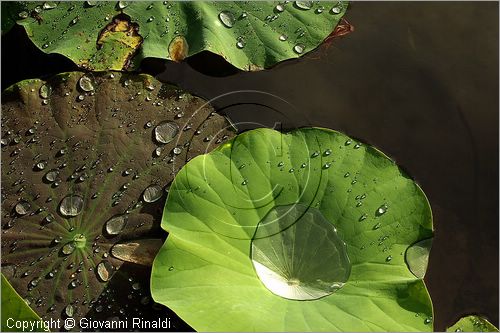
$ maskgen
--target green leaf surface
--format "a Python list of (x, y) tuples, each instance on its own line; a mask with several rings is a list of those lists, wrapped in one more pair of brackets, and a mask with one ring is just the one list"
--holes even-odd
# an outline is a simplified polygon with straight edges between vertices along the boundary
[(92, 1), (80, 2), (63, 1), (52, 3), (58, 5), (47, 9), (39, 2), (26, 3), (30, 15), (22, 20), (12, 6), (2, 8), (12, 17), (18, 16), (18, 23), (24, 26), (33, 43), (45, 52), (63, 54), (82, 67), (93, 70), (136, 68), (142, 59), (151, 57), (178, 61), (202, 51), (209, 51), (220, 55), (236, 67), (245, 70), (256, 70), (269, 67), (280, 61), (301, 56), (320, 45), (326, 37), (332, 33), (347, 9), (347, 3), (300, 1), (285, 3), (281, 2), (173, 1), (156, 2)]
[[(433, 237), (431, 208), (420, 187), (380, 151), (333, 130), (310, 128), (297, 130), (285, 134), (269, 129), (258, 129), (243, 133), (214, 151), (191, 160), (177, 175), (169, 193), (161, 225), (169, 233), (168, 239), (154, 260), (151, 285), (153, 298), (158, 302), (168, 306), (196, 330), (207, 331), (432, 331), (432, 304), (423, 280), (412, 274), (405, 261), (405, 250), (415, 242)], [(335, 276), (339, 283), (323, 288), (322, 284)], [(279, 296), (279, 288), (290, 293), (285, 297)], [(350, 265), (345, 260), (343, 251), (346, 251)], [(278, 288), (271, 291), (273, 282)], [(345, 241), (345, 248), (337, 240)], [(277, 257), (285, 259), (278, 263)]]
[[(10, 332), (14, 331), (18, 332), (27, 331), (33, 331), (38, 332), (43, 331), (47, 331), (40, 318), (26, 303), (17, 293), (2, 273), (1, 280), (1, 302), (2, 332)], [(16, 321), (25, 323), (30, 326), (26, 327), (28, 328), (18, 327), (15, 324)]]
[(474, 315), (468, 315), (470, 316), (465, 316), (459, 319), (455, 324), (451, 326), (446, 329), (447, 332), (498, 332), (499, 330), (492, 324), (486, 319), (480, 316)]
[(234, 134), (225, 118), (214, 113), (212, 108), (203, 100), (188, 94), (171, 85), (162, 84), (150, 76), (114, 73), (88, 74), (72, 72), (58, 75), (45, 81), (37, 79), (23, 81), (7, 89), (2, 95), (2, 272), (21, 296), (30, 301), (37, 313), (45, 318), (72, 316), (76, 319), (87, 316), (104, 318), (148, 316), (158, 312), (153, 309), (146, 282), (151, 270), (147, 267), (126, 263), (113, 255), (114, 244), (141, 243), (142, 239), (161, 238), (160, 218), (169, 185), (177, 171), (191, 158), (211, 149)]

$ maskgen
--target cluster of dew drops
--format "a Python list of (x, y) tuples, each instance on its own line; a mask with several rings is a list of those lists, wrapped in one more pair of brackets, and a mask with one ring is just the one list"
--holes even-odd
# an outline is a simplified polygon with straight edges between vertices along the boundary
[[(303, 162), (297, 169), (293, 167), (287, 168), (285, 161), (280, 161), (275, 165), (281, 171), (287, 170), (290, 174), (306, 168), (309, 166), (307, 162)], [(322, 152), (318, 151), (311, 152), (310, 158), (314, 159), (320, 156), (324, 158), (332, 157), (332, 149), (326, 149)], [(388, 204), (384, 202), (375, 210), (374, 214), (375, 218), (379, 218), (386, 214), (389, 208)], [(356, 203), (354, 207), (359, 208), (363, 206), (363, 201), (368, 196), (364, 193), (355, 196)], [(345, 141), (344, 146), (352, 146), (355, 151), (362, 147), (362, 143), (357, 143), (353, 144), (353, 140), (349, 139)], [(326, 161), (322, 164), (321, 168), (326, 171), (326, 170), (330, 169), (333, 164), (333, 160), (331, 161)], [(378, 246), (384, 245), (384, 243), (390, 236), (385, 235), (378, 238)], [(363, 222), (369, 218), (369, 213), (363, 213), (358, 219), (359, 222)], [(245, 186), (249, 185), (249, 179), (244, 177), (240, 185)], [(377, 222), (372, 228), (374, 230), (378, 230), (382, 226), (381, 222)], [(351, 172), (346, 172), (342, 175), (346, 179), (351, 178)], [(355, 177), (349, 182), (352, 186), (357, 183), (357, 179)], [(238, 169), (242, 170), (247, 166), (244, 163), (239, 165)], [(390, 262), (393, 258), (390, 254), (386, 259), (386, 262)], [(386, 252), (389, 248), (385, 247), (382, 252)], [(353, 188), (349, 188), (347, 192), (351, 192)], [(317, 207), (321, 202), (316, 202)], [(376, 244), (373, 241), (371, 245)], [(333, 188), (329, 191), (333, 192)], [(361, 249), (365, 249), (364, 245)]]
[[(327, 10), (322, 4), (315, 7), (316, 3), (315, 1), (293, 1), (293, 4), (288, 1), (284, 1), (279, 3), (273, 8), (272, 12), (266, 16), (264, 26), (279, 19), (282, 14), (286, 11), (288, 7), (294, 7), (290, 10), (294, 10), (311, 11), (315, 6), (314, 13), (320, 15)], [(238, 14), (236, 14), (229, 10), (223, 10), (218, 14), (218, 18), (225, 28), (232, 28), (240, 22), (247, 20), (250, 15), (248, 12), (244, 11)], [(299, 40), (306, 35), (306, 31), (304, 28), (300, 27), (295, 30), (296, 37), (292, 49), (296, 54), (300, 54), (304, 53), (306, 46)], [(337, 15), (341, 14), (344, 8), (344, 2), (340, 1), (332, 5), (329, 11), (332, 15)], [(239, 36), (236, 41), (236, 47), (239, 49), (243, 49), (246, 45), (246, 38), (243, 36)], [(285, 42), (289, 40), (289, 36), (284, 33), (277, 33), (277, 39), (282, 42)], [(286, 30), (286, 24), (282, 22), (279, 26), (282, 30)]]

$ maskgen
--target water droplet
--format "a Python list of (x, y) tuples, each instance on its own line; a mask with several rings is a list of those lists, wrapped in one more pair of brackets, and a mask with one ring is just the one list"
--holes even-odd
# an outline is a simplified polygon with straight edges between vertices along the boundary
[(175, 270), (174, 269), (173, 265), (172, 267), (171, 265), (168, 270), (171, 271)]
[(380, 228), (382, 226), (380, 225), (382, 224), (378, 223), (374, 225), (373, 229), (376, 230)]
[(332, 6), (331, 13), (336, 15), (341, 13), (342, 12), (343, 6), (341, 2), (338, 2), (333, 8)]
[(18, 13), (18, 15), (20, 19), (24, 19), (28, 17), (29, 15), (30, 14), (26, 11), (22, 11)]
[(62, 199), (60, 204), (59, 206), (59, 210), (62, 215), (67, 217), (71, 217), (79, 215), (82, 211), (83, 210), (84, 202), (83, 198), (79, 195), (71, 194), (72, 195), (68, 195)]
[(101, 261), (103, 262), (99, 263), (96, 269), (97, 274), (101, 281), (106, 282), (110, 279), (113, 269), (110, 263), (106, 261)]
[(296, 44), (293, 49), (297, 54), (300, 54), (304, 52), (305, 46), (302, 44)]
[(78, 23), (79, 19), (78, 15), (77, 17), (74, 18), (70, 23), (70, 25), (74, 25)]
[(293, 173), (295, 171), (294, 168), (290, 168), (289, 171), (289, 173)]
[(331, 164), (332, 163), (328, 162), (323, 165), (323, 169), (327, 169), (330, 168)]
[(240, 184), (244, 186), (248, 184), (248, 180), (244, 179), (246, 180), (242, 180), (244, 181)]
[[(347, 253), (345, 244), (339, 237), (333, 224), (325, 218), (318, 209), (298, 204), (290, 206), (277, 206), (270, 211), (257, 226), (256, 232), (251, 244), (251, 259), (258, 276), (262, 283), (273, 293), (284, 298), (298, 300), (308, 300), (317, 299), (331, 294), (343, 286), (350, 274), (351, 266)], [(312, 242), (304, 241), (309, 237), (318, 241)]]
[(175, 122), (169, 121), (163, 121), (155, 127), (154, 132), (156, 141), (162, 144), (166, 144), (170, 142), (176, 137), (179, 132), (179, 127)]
[(324, 7), (322, 6), (320, 7), (318, 7), (315, 12), (316, 14), (320, 14), (324, 11)]
[(106, 230), (106, 232), (110, 235), (118, 235), (124, 228), (126, 224), (126, 216), (124, 215), (116, 215), (107, 221), (105, 226)]
[(49, 44), (45, 43), (42, 45), (43, 50), (44, 49), (45, 49), (49, 47)]
[(386, 258), (386, 262), (390, 262), (392, 260), (392, 256), (390, 255)]
[(73, 253), (76, 248), (75, 243), (72, 241), (63, 246), (62, 250), (61, 250), (64, 255), (71, 255), (69, 254)]
[(278, 4), (275, 6), (275, 10), (278, 12), (283, 12), (284, 10), (284, 6), (282, 4)]
[(236, 44), (237, 48), (241, 49), (245, 47), (246, 44), (244, 40), (240, 38), (240, 40), (239, 38)]
[(154, 16), (150, 16), (147, 20), (147, 22), (151, 22), (156, 18)]
[(139, 290), (141, 287), (140, 283), (136, 282), (137, 283), (132, 284), (132, 289), (135, 290)]
[(52, 88), (51, 86), (47, 84), (43, 84), (40, 88), (39, 90), (39, 94), (41, 98), (45, 99), (49, 98), (52, 92)]
[(93, 7), (93, 6), (97, 5), (97, 1), (89, 1), (87, 0), (86, 3), (89, 7)]
[(311, 1), (295, 1), (295, 3), (296, 7), (297, 7), (304, 10), (308, 10), (312, 8), (313, 2)]
[(331, 151), (332, 153), (331, 149), (327, 149), (326, 151), (325, 149), (324, 156), (328, 156), (331, 155)]
[(347, 172), (344, 174), (344, 178), (346, 178), (350, 176), (350, 174), (351, 173)]
[(64, 312), (67, 317), (73, 317), (74, 313), (74, 307), (70, 304), (69, 304), (65, 307)]
[(57, 7), (57, 3), (55, 2), (50, 1), (48, 2), (44, 2), (43, 6), (41, 7), (45, 10), (48, 10), (53, 9)]
[(363, 214), (359, 219), (360, 222), (365, 220), (368, 216), (367, 214)]
[(79, 86), (83, 91), (88, 92), (93, 91), (94, 89), (93, 83), (91, 78), (89, 76), (85, 75), (83, 75), (79, 80)]
[(361, 143), (357, 143), (356, 145), (355, 143), (354, 149), (359, 149), (360, 148), (362, 144)]
[(283, 167), (284, 166), (284, 162), (280, 161), (277, 165), (279, 167)]
[(143, 200), (148, 203), (150, 203), (154, 202), (158, 200), (162, 197), (163, 192), (161, 187), (158, 185), (151, 185), (144, 190), (143, 195)]
[(320, 152), (316, 151), (310, 156), (313, 158), (317, 157), (318, 155), (319, 157), (319, 153)]
[(384, 204), (378, 208), (376, 212), (376, 215), (379, 216), (383, 215), (387, 211), (388, 207), (386, 204)]
[(176, 147), (171, 151), (176, 155), (177, 155), (181, 154), (182, 150), (182, 148), (180, 147)]
[(219, 14), (219, 18), (220, 20), (223, 24), (225, 26), (228, 28), (232, 28), (235, 22), (235, 20), (234, 16), (231, 12), (227, 11), (221, 11)]
[(431, 323), (432, 321), (432, 317), (427, 317), (424, 321), (424, 322), (426, 325)]
[(41, 170), (45, 169), (46, 165), (46, 162), (42, 161), (36, 164), (36, 168), (39, 170)]
[(301, 168), (305, 168), (307, 165), (307, 163), (302, 163), (301, 166)]
[(349, 146), (352, 142), (353, 141), (349, 139), (345, 142), (345, 146)]
[(282, 41), (286, 41), (288, 38), (288, 36), (284, 34), (282, 34), (279, 36), (279, 40)]
[(15, 209), (16, 213), (21, 216), (26, 215), (29, 211), (31, 207), (31, 206), (28, 202), (23, 200), (16, 204)]
[(118, 7), (119, 9), (123, 9), (127, 7), (128, 5), (128, 1), (118, 1)]

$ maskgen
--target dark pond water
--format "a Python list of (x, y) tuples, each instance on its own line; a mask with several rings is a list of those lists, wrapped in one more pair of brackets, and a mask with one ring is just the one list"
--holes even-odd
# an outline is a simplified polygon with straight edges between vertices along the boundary
[[(310, 125), (333, 128), (376, 146), (393, 158), (420, 184), (429, 198), (433, 210), (436, 233), (426, 280), (435, 307), (435, 329), (443, 330), (464, 314), (475, 313), (484, 315), (498, 327), (498, 264), (499, 260), (498, 167), (498, 100), (498, 2), (354, 2), (345, 18), (356, 27), (354, 32), (319, 49), (301, 59), (284, 62), (267, 71), (254, 73), (241, 73), (215, 56), (203, 54), (191, 58), (187, 63), (178, 64), (152, 59), (144, 62), (143, 70), (157, 76), (162, 81), (175, 83), (189, 91), (208, 99), (214, 98), (215, 107), (227, 114), (244, 129), (281, 123), (285, 129)], [(58, 72), (75, 69), (72, 63), (58, 55), (45, 55), (28, 43), (22, 43), (23, 31), (16, 30), (2, 37), (2, 88), (24, 78), (43, 77)]]

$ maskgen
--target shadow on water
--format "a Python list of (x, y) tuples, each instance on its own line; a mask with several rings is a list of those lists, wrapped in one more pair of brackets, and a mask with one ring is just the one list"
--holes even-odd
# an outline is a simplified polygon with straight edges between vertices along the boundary
[[(239, 90), (258, 90), (267, 94), (246, 94), (243, 103), (238, 94), (214, 100), (214, 106), (237, 123), (245, 122), (243, 129), (281, 124), (282, 128), (317, 126), (333, 128), (378, 147), (392, 157), (422, 186), (432, 205), (436, 232), (428, 271), (425, 279), (434, 304), (436, 330), (443, 330), (462, 315), (470, 313), (482, 314), (498, 326), (498, 112), (498, 3), (492, 2), (354, 2), (345, 16), (355, 28), (354, 32), (319, 48), (301, 59), (286, 61), (267, 71), (248, 73), (239, 71), (214, 56), (203, 52), (181, 64), (148, 58), (142, 65), (142, 70), (156, 76), (162, 81), (173, 83), (208, 100)], [(3, 87), (25, 78), (42, 77), (58, 72), (76, 69), (70, 61), (58, 55), (46, 55), (24, 40), (26, 36), (15, 29), (2, 37), (2, 83)], [(122, 293), (115, 301), (128, 303), (127, 293)], [(286, 104), (269, 98), (269, 94), (280, 97)], [(178, 330), (189, 329), (179, 324)]]

